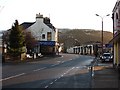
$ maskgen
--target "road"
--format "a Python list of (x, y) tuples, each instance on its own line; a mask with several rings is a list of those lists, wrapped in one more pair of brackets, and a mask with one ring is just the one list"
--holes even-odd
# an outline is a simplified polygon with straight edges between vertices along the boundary
[(90, 72), (88, 68), (88, 65), (93, 61), (94, 57), (90, 56), (86, 56), (71, 54), (61, 54), (61, 56), (59, 57), (48, 57), (40, 58), (40, 60), (24, 63), (15, 64), (17, 63), (9, 64), (10, 63), (4, 64), (3, 63), (2, 70), (2, 78), (0, 81), (2, 84), (3, 88), (90, 88), (91, 86), (91, 76)]

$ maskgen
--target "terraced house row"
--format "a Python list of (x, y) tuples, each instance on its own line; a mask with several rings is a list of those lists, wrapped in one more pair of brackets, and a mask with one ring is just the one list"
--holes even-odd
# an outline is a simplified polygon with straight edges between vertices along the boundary
[(113, 9), (112, 17), (113, 21), (113, 39), (109, 42), (112, 43), (113, 43), (114, 57), (114, 63), (113, 61), (114, 66), (119, 68), (120, 66), (120, 0), (117, 0), (117, 1)]

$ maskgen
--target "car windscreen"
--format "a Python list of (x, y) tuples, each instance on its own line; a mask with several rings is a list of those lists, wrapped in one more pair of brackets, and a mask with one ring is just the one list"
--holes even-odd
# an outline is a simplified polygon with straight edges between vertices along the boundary
[(102, 56), (110, 56), (110, 54), (105, 54)]

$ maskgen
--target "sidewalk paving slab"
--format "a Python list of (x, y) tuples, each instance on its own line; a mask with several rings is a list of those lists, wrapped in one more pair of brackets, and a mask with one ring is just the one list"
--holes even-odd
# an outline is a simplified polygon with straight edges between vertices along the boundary
[(118, 72), (113, 68), (112, 64), (108, 64), (104, 65), (103, 63), (103, 65), (101, 64), (99, 65), (98, 63), (98, 65), (94, 67), (94, 76), (92, 78), (92, 88), (116, 88), (120, 89), (120, 85), (119, 81), (120, 81), (118, 78)]

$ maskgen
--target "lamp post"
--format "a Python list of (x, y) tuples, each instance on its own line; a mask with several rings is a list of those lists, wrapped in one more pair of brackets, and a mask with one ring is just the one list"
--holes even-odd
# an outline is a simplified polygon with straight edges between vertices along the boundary
[(103, 16), (103, 17), (97, 14), (95, 14), (95, 15), (100, 17), (102, 21), (102, 30), (101, 37), (102, 49), (102, 55), (103, 53), (103, 19), (108, 16), (110, 16), (110, 14), (108, 14), (105, 16)]

